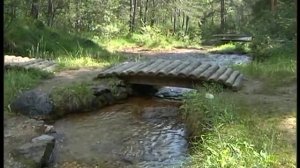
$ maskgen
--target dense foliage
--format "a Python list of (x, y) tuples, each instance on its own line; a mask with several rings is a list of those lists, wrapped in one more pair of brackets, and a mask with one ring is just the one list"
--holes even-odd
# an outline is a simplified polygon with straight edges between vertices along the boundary
[[(176, 37), (177, 39), (194, 41), (198, 43), (211, 38), (213, 34), (220, 33), (236, 33), (253, 35), (255, 41), (249, 46), (260, 54), (264, 48), (271, 47), (274, 41), (288, 41), (296, 39), (296, 1), (288, 0), (258, 0), (250, 1), (232, 0), (228, 1), (222, 0), (131, 0), (124, 1), (118, 0), (91, 0), (87, 1), (81, 0), (76, 1), (64, 0), (50, 0), (46, 1), (32, 0), (28, 0), (16, 3), (16, 0), (4, 0), (5, 36), (5, 52), (11, 51), (20, 53), (20, 46), (25, 45), (30, 48), (24, 41), (20, 43), (20, 37), (23, 41), (28, 36), (35, 36), (36, 41), (40, 41), (41, 37), (40, 32), (36, 32), (32, 27), (35, 23), (41, 31), (50, 27), (61, 32), (75, 33), (100, 39), (110, 39), (125, 36), (132, 33), (136, 33), (140, 34), (152, 32), (155, 36)], [(43, 38), (53, 39), (59, 41), (56, 33), (53, 33)], [(38, 42), (33, 43), (27, 42), (29, 44), (36, 46)], [(46, 47), (47, 51), (54, 50), (50, 47)], [(56, 45), (51, 40), (48, 45)], [(81, 46), (82, 40), (78, 40)], [(27, 35), (21, 34), (23, 31)], [(15, 30), (20, 31), (18, 34)]]

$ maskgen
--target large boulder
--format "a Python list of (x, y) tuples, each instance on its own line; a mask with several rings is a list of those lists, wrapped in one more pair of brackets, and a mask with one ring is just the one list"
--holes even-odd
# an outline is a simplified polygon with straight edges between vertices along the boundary
[(13, 155), (15, 159), (16, 159), (25, 165), (29, 168), (39, 168), (46, 167), (52, 160), (53, 151), (55, 144), (55, 138), (51, 136), (47, 135), (41, 135), (41, 136), (34, 138), (31, 143), (27, 143), (18, 148), (13, 151)]
[(21, 95), (14, 101), (13, 101), (11, 105), (11, 109), (12, 111), (26, 115), (32, 118), (36, 118), (43, 119), (47, 118), (53, 111), (54, 108), (51, 102), (51, 100), (48, 93), (43, 92), (38, 90), (31, 90), (25, 92)]

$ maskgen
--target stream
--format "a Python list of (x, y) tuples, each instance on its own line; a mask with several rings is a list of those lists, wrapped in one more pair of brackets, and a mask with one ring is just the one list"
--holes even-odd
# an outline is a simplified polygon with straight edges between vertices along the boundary
[(57, 133), (56, 155), (55, 159), (57, 163), (70, 162), (73, 160), (80, 161), (94, 165), (101, 163), (106, 162), (115, 167), (179, 167), (186, 159), (188, 147), (187, 136), (187, 131), (184, 124), (180, 119), (178, 107), (180, 106), (180, 102), (172, 101), (160, 100), (156, 98), (146, 97), (130, 98), (121, 104), (116, 104), (92, 113), (70, 115), (56, 122), (55, 126)]
[[(101, 167), (101, 165), (105, 167), (145, 167), (150, 168), (173, 167), (171, 168), (181, 167), (188, 159), (188, 143), (187, 139), (188, 131), (180, 117), (179, 108), (181, 104), (180, 100), (183, 94), (194, 89), (170, 87), (162, 87), (155, 95), (155, 97), (132, 97), (122, 102), (93, 112), (87, 113), (73, 114), (56, 121), (54, 125), (56, 132), (56, 143), (53, 167)], [(208, 56), (196, 56), (190, 55), (188, 59), (201, 59), (206, 62), (222, 65), (242, 64), (250, 62), (250, 58), (245, 55), (230, 55), (212, 54)], [(181, 59), (187, 57), (164, 55), (159, 58), (172, 59)], [(76, 161), (77, 166), (73, 164), (74, 161)]]

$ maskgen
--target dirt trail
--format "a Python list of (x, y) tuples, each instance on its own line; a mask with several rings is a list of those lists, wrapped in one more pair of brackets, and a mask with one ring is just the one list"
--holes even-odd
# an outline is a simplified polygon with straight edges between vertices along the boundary
[[(264, 93), (263, 88), (263, 82), (258, 80), (248, 79), (240, 91), (230, 95), (235, 96), (246, 101), (247, 105), (255, 107), (257, 104), (261, 104), (260, 108), (272, 109), (274, 113), (286, 113), (278, 125), (279, 128), (285, 136), (287, 142), (296, 146), (296, 116), (290, 115), (292, 111), (296, 111), (296, 96), (297, 86), (296, 82), (288, 86), (281, 87), (274, 91), (274, 94)], [(13, 167), (14, 168), (22, 167), (19, 163), (15, 162), (9, 155), (9, 153), (14, 147), (22, 145), (25, 142), (36, 136), (40, 133), (39, 122), (29, 119), (28, 117), (16, 115), (4, 115), (4, 144), (5, 148), (4, 152), (5, 162), (4, 167), (7, 168)], [(36, 89), (51, 89), (52, 87), (64, 85), (71, 83), (92, 80), (102, 69), (89, 69), (83, 68), (76, 70), (69, 70), (56, 73), (55, 76), (51, 79), (43, 81)], [(195, 49), (177, 49), (171, 53), (181, 57), (181, 50), (185, 54), (191, 52), (195, 52)], [(151, 51), (152, 54), (157, 54), (157, 51)], [(139, 54), (143, 54), (143, 51), (139, 51)], [(164, 53), (160, 51), (159, 54)], [(198, 49), (197, 52), (201, 52)]]
[(67, 85), (69, 84), (83, 82), (88, 81), (92, 81), (99, 73), (102, 69), (102, 68), (95, 69), (91, 68), (79, 68), (81, 69), (73, 70), (67, 70), (59, 72), (57, 72), (53, 78), (44, 81), (43, 80), (41, 84), (36, 87), (36, 89), (43, 90), (48, 90), (54, 87), (57, 87)]

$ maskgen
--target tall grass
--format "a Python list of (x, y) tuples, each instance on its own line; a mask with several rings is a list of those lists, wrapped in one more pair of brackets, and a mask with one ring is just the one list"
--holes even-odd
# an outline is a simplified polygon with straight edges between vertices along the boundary
[[(273, 147), (276, 146), (274, 136), (270, 135), (270, 128), (262, 129), (258, 128), (258, 123), (257, 117), (245, 115), (240, 110), (238, 104), (235, 104), (229, 97), (223, 97), (217, 92), (212, 92), (210, 88), (209, 92), (214, 94), (215, 98), (213, 99), (208, 99), (204, 97), (207, 90), (190, 93), (185, 96), (184, 103), (182, 107), (181, 107), (184, 119), (185, 119), (191, 133), (192, 150), (191, 155), (191, 160), (186, 167), (201, 167), (208, 168), (215, 167), (219, 168), (232, 167), (280, 167), (279, 160), (280, 160), (274, 152)], [(275, 136), (276, 131), (271, 133)]]
[(78, 112), (78, 110), (88, 110), (92, 107), (90, 107), (92, 100), (94, 96), (92, 91), (90, 87), (89, 88), (90, 83), (84, 82), (86, 83), (76, 83), (71, 85), (59, 87), (54, 88), (50, 95), (51, 98), (55, 107), (56, 107), (55, 111), (57, 111), (57, 117), (59, 117), (63, 115), (68, 112)]
[[(290, 81), (295, 81), (296, 77), (296, 67), (297, 69), (296, 60), (296, 49), (294, 45), (278, 45), (271, 48), (267, 49), (261, 54), (265, 55), (265, 59), (261, 60), (254, 59), (250, 64), (234, 66), (234, 68), (239, 70), (246, 76), (250, 77), (264, 80), (266, 85), (271, 86), (278, 86), (292, 82)], [(252, 56), (256, 52), (250, 53)]]
[(27, 70), (23, 69), (6, 69), (4, 73), (4, 110), (5, 112), (9, 112), (10, 110), (9, 106), (12, 100), (15, 98), (24, 91), (32, 88), (38, 84), (42, 79), (46, 79), (51, 77), (53, 74), (32, 69)]
[(181, 38), (177, 36), (169, 35), (165, 33), (160, 29), (155, 27), (146, 26), (146, 27), (141, 28), (141, 32), (137, 33), (132, 33), (126, 36), (119, 37), (111, 39), (103, 40), (104, 39), (100, 40), (99, 38), (94, 39), (99, 43), (100, 43), (110, 51), (114, 51), (119, 50), (124, 48), (137, 47), (142, 47), (146, 49), (170, 49), (178, 47), (186, 47), (191, 46), (196, 47), (200, 46), (194, 41), (192, 41), (185, 37)]
[(241, 54), (250, 52), (250, 49), (248, 44), (246, 43), (236, 42), (234, 43), (230, 42), (232, 43), (221, 44), (223, 45), (216, 46), (208, 50), (209, 52), (214, 53), (223, 53), (227, 54), (236, 53), (241, 53)]

